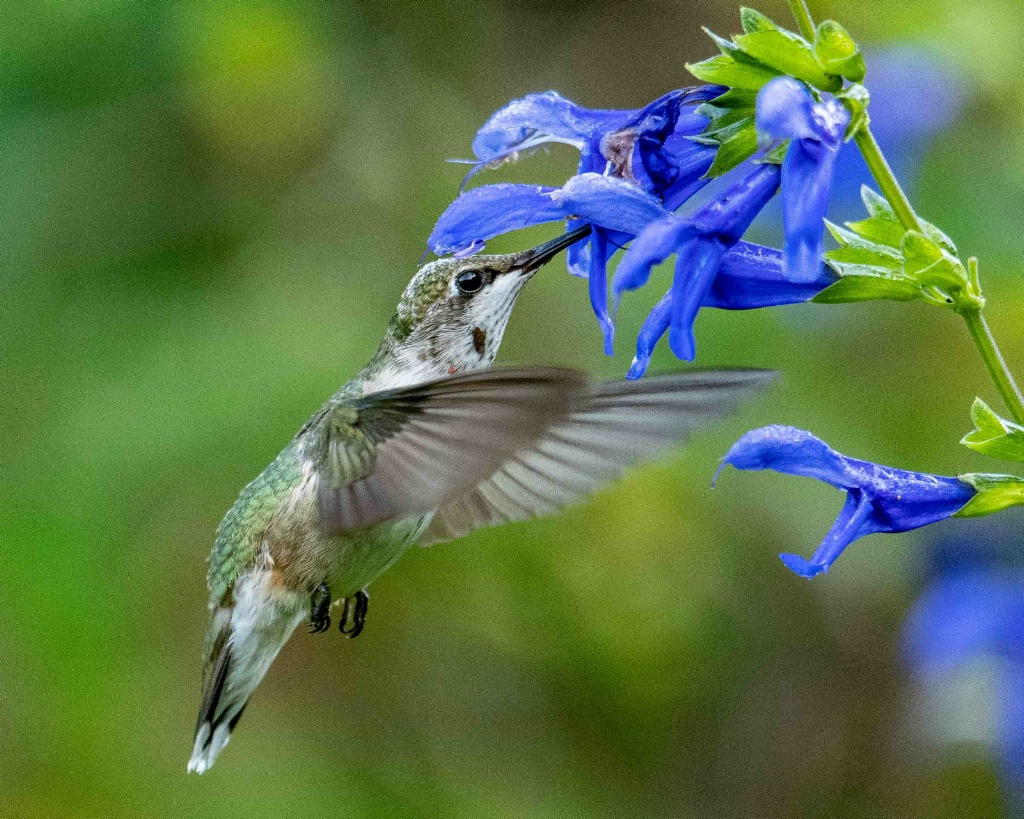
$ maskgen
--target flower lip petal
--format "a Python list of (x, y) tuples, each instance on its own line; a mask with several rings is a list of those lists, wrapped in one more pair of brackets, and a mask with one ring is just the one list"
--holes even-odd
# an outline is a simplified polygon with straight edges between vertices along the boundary
[(495, 236), (534, 225), (564, 219), (564, 213), (559, 205), (551, 198), (552, 188), (533, 185), (503, 183), (473, 189), (459, 196), (442, 214), (428, 240), (428, 246), (436, 255), (466, 254), (472, 246), (478, 251), (483, 242)]
[(694, 229), (683, 220), (671, 213), (666, 213), (661, 219), (653, 223), (638, 235), (619, 264), (613, 277), (612, 290), (616, 303), (624, 291), (637, 289), (646, 283), (654, 266), (661, 263), (679, 248), (682, 243), (695, 234)]
[(633, 235), (638, 234), (653, 222), (665, 216), (667, 212), (656, 198), (623, 180), (594, 173), (585, 173), (572, 178), (560, 189), (556, 189), (552, 194), (552, 198), (561, 205), (564, 211), (605, 228)]

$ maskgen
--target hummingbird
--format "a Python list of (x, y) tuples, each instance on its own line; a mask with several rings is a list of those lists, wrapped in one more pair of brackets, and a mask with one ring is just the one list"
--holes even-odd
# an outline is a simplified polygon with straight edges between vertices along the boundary
[(210, 619), (205, 642), (201, 703), (188, 771), (206, 772), (229, 741), (251, 695), (290, 636), (305, 621), (315, 634), (329, 629), (331, 606), (339, 605), (340, 631), (351, 639), (363, 629), (368, 603), (367, 586), (412, 547), (460, 538), (478, 528), (555, 513), (616, 478), (630, 464), (660, 453), (769, 383), (774, 374), (761, 370), (696, 370), (633, 382), (595, 383), (576, 370), (537, 366), (492, 368), (516, 299), (539, 268), (590, 230), (587, 226), (520, 253), (437, 260), (422, 267), (408, 284), (381, 343), (367, 365), (320, 407), (274, 460), (240, 495), (218, 527), (208, 573)]

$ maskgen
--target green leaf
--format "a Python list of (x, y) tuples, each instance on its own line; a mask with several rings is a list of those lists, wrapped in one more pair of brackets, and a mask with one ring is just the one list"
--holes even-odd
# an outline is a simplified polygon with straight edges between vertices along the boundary
[(988, 456), (1005, 460), (1024, 462), (1024, 427), (1000, 417), (979, 398), (976, 398), (971, 410), (971, 416), (976, 428), (967, 434), (961, 441), (963, 445)]
[(947, 252), (929, 237), (916, 231), (906, 231), (900, 247), (904, 258), (904, 273), (924, 287), (934, 287), (951, 294), (955, 294), (967, 287), (968, 283), (966, 271), (960, 261)]
[(754, 153), (757, 147), (757, 134), (752, 119), (747, 126), (738, 131), (721, 143), (714, 160), (705, 177), (714, 178), (725, 173), (738, 165)]
[(830, 261), (831, 265), (839, 272), (842, 278), (817, 294), (811, 301), (817, 303), (830, 304), (849, 303), (876, 300), (910, 301), (922, 296), (919, 286), (898, 274), (894, 274), (873, 267), (858, 265), (846, 265)]
[(967, 482), (977, 490), (977, 494), (954, 515), (967, 518), (984, 516), (1001, 511), (1012, 506), (1024, 505), (1024, 479), (1010, 475), (1002, 475), (971, 473), (958, 476), (963, 481)]
[(765, 65), (827, 91), (837, 92), (842, 89), (843, 83), (840, 77), (825, 73), (816, 61), (811, 47), (800, 37), (792, 33), (780, 30), (763, 30), (734, 37), (734, 41), (741, 50)]
[(863, 82), (866, 71), (864, 61), (857, 44), (842, 25), (832, 20), (826, 20), (819, 24), (816, 31), (813, 49), (814, 55), (819, 65), (825, 73), (839, 75), (855, 83)]
[(773, 78), (779, 75), (779, 72), (762, 65), (750, 63), (741, 63), (727, 55), (719, 55), (694, 64), (687, 64), (686, 68), (695, 77), (709, 83), (729, 86), (733, 88), (756, 91)]
[(761, 13), (751, 8), (745, 7), (741, 7), (740, 12), (741, 25), (744, 33), (753, 33), (759, 31), (777, 30), (778, 26), (769, 18)]

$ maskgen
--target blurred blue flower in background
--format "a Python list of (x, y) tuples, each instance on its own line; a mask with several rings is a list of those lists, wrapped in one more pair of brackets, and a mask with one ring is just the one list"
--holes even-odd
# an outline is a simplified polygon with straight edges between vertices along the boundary
[(847, 492), (847, 499), (836, 521), (810, 560), (795, 554), (779, 555), (786, 566), (799, 575), (810, 578), (827, 571), (847, 546), (855, 540), (868, 534), (903, 532), (943, 520), (955, 514), (976, 494), (975, 488), (960, 479), (901, 470), (847, 457), (837, 452), (811, 433), (793, 427), (773, 425), (747, 432), (729, 449), (716, 473), (716, 478), (727, 463), (741, 470), (773, 470), (782, 473), (815, 478)]
[[(872, 132), (896, 175), (905, 188), (913, 190), (917, 183), (921, 166), (931, 142), (951, 125), (961, 113), (969, 93), (968, 78), (939, 53), (914, 46), (900, 45), (866, 54), (869, 74), (866, 82), (871, 95), (869, 110)], [(840, 150), (836, 163), (829, 215), (836, 222), (860, 218), (863, 210), (859, 192), (863, 184), (877, 187), (856, 145), (846, 142)]]
[(816, 278), (823, 254), (822, 239), (834, 168), (850, 115), (838, 100), (832, 99), (816, 102), (805, 85), (789, 77), (779, 77), (766, 84), (758, 93), (756, 107), (757, 128), (761, 134), (775, 141), (790, 140), (782, 167), (782, 199), (787, 277), (797, 281), (810, 281)]
[[(988, 744), (995, 755), (1013, 815), (1024, 815), (1024, 565), (1013, 557), (1021, 553), (1020, 518), (1009, 525), (995, 521), (973, 524), (969, 535), (958, 529), (932, 540), (927, 551), (929, 580), (907, 617), (902, 636), (903, 655), (922, 701), (914, 711), (935, 740), (945, 742), (971, 739)], [(964, 694), (964, 686), (980, 690), (980, 702)], [(974, 708), (963, 708), (965, 698), (977, 703)], [(979, 670), (989, 673), (981, 677), (970, 674)], [(979, 720), (983, 709), (991, 719)], [(945, 702), (952, 691), (955, 703)]]

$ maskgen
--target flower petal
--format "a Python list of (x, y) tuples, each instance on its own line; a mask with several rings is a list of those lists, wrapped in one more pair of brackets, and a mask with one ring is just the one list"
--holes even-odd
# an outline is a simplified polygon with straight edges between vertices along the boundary
[(787, 276), (795, 282), (812, 282), (819, 274), (823, 256), (823, 222), (828, 205), (833, 172), (839, 147), (812, 140), (798, 140), (791, 143), (784, 160), (782, 174), (782, 197), (786, 267)]
[(812, 578), (827, 571), (848, 545), (861, 536), (868, 533), (863, 530), (873, 511), (870, 498), (866, 495), (858, 492), (850, 492), (836, 521), (810, 560), (796, 554), (786, 553), (780, 554), (780, 558), (787, 567), (797, 574), (806, 578)]
[(560, 189), (556, 189), (552, 194), (552, 198), (561, 205), (565, 212), (607, 229), (632, 235), (638, 234), (653, 222), (667, 215), (659, 200), (624, 180), (593, 173), (585, 173), (572, 178)]
[(478, 131), (473, 141), (473, 154), (482, 162), (493, 162), (525, 147), (531, 147), (547, 142), (563, 142), (580, 148), (584, 142), (598, 137), (602, 133), (621, 127), (637, 114), (636, 110), (594, 110), (581, 107), (554, 91), (532, 94), (511, 102), (494, 113)]
[(553, 188), (532, 185), (503, 183), (473, 189), (459, 196), (442, 214), (428, 240), (428, 247), (438, 255), (465, 253), (468, 248), (481, 249), (484, 241), (498, 235), (534, 225), (564, 219), (565, 215), (559, 204), (551, 198)]
[(758, 214), (778, 190), (781, 172), (779, 166), (773, 163), (754, 164), (752, 171), (732, 186), (720, 197), (710, 202), (687, 219), (702, 234), (716, 237), (728, 247), (738, 242)]
[(756, 101), (756, 122), (758, 130), (775, 140), (796, 139), (820, 139), (819, 131), (815, 126), (814, 106), (815, 102), (808, 89), (804, 84), (790, 77), (778, 77), (768, 82), (758, 93)]
[(591, 251), (591, 263), (588, 278), (588, 288), (592, 307), (600, 325), (604, 339), (604, 345), (605, 355), (613, 356), (614, 324), (608, 311), (607, 274), (607, 237), (602, 229), (596, 228), (592, 232), (590, 239)]
[(718, 272), (704, 301), (703, 306), (734, 310), (744, 310), (804, 302), (809, 300), (838, 279), (838, 274), (825, 264), (819, 264), (819, 274), (813, 281), (795, 282), (787, 278), (784, 272), (784, 256), (780, 250), (740, 241), (722, 257)]
[(669, 332), (669, 345), (675, 355), (682, 360), (692, 361), (695, 356), (695, 341), (693, 333), (693, 326), (696, 316), (717, 272), (719, 262), (726, 249), (725, 245), (717, 239), (698, 236), (688, 241), (679, 249), (672, 291), (673, 306)]
[(843, 456), (809, 433), (792, 427), (770, 426), (749, 432), (738, 440), (724, 457), (715, 477), (727, 463), (744, 470), (770, 469), (784, 473), (816, 478), (848, 492), (843, 509), (829, 533), (809, 561), (797, 555), (784, 554), (780, 557), (790, 569), (806, 577), (812, 577), (827, 570), (849, 543), (865, 535), (880, 532), (900, 532), (937, 522), (952, 516), (972, 498), (976, 491), (969, 483), (955, 478), (905, 471)]
[(715, 475), (715, 479), (727, 463), (741, 470), (761, 470), (768, 469), (787, 474), (814, 478), (841, 489), (855, 488), (857, 484), (847, 473), (846, 459), (819, 438), (808, 432), (791, 426), (769, 425), (746, 433), (736, 441), (724, 457)]
[(680, 245), (696, 233), (686, 222), (672, 214), (668, 214), (661, 219), (653, 223), (637, 236), (620, 262), (613, 277), (612, 290), (616, 304), (624, 291), (637, 289), (647, 283), (652, 267), (662, 262), (678, 249)]
[(654, 349), (659, 340), (668, 330), (670, 324), (672, 309), (672, 295), (671, 291), (663, 296), (651, 311), (640, 329), (636, 344), (636, 354), (625, 378), (635, 380), (641, 378), (646, 371)]

